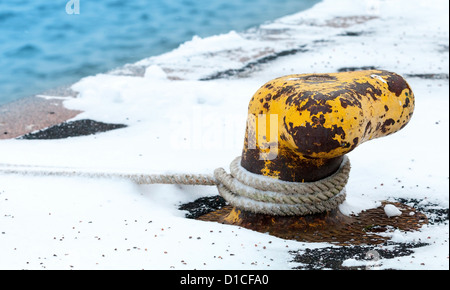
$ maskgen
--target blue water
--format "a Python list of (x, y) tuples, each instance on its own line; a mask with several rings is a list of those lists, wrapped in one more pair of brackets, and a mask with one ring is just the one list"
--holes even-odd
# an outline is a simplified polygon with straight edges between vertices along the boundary
[[(66, 11), (66, 5), (70, 0), (0, 0), (0, 105), (27, 96), (33, 95), (58, 86), (68, 85), (85, 76), (107, 71), (111, 69), (171, 50), (196, 35), (204, 37), (227, 32), (231, 30), (241, 31), (271, 20), (312, 7), (320, 0), (103, 0), (84, 0), (72, 1)], [(78, 6), (79, 14), (75, 13)]]

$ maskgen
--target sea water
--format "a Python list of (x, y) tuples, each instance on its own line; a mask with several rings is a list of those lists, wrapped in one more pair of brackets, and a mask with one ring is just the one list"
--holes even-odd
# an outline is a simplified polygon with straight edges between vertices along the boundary
[(51, 0), (0, 0), (0, 105), (24, 97), (36, 94), (60, 86), (69, 85), (82, 77), (107, 71), (141, 59), (169, 51), (195, 36), (205, 37), (230, 31), (242, 31), (271, 20), (307, 9), (321, 1), (317, 0), (156, 0)]

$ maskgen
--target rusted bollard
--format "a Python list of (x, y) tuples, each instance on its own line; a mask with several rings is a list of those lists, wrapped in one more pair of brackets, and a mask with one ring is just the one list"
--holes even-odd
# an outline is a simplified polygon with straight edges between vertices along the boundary
[[(278, 136), (268, 136), (271, 130), (259, 130), (254, 118), (250, 117), (247, 126), (241, 165), (250, 172), (287, 181), (298, 182), (316, 181), (330, 175), (337, 170), (342, 161), (343, 156), (365, 141), (391, 134), (401, 129), (409, 122), (414, 109), (414, 96), (407, 82), (397, 74), (384, 71), (370, 70), (344, 73), (292, 75), (279, 78), (267, 83), (256, 92), (249, 104), (249, 116), (277, 115)], [(270, 142), (277, 142), (277, 148)], [(257, 144), (249, 144), (253, 139)], [(270, 155), (271, 148), (274, 152)]]
[[(281, 77), (264, 84), (254, 95), (250, 101), (244, 147), (240, 161), (240, 170), (246, 171), (253, 178), (277, 182), (288, 185), (292, 183), (310, 185), (334, 176), (346, 161), (346, 154), (354, 149), (363, 142), (394, 133), (403, 128), (410, 121), (414, 108), (414, 95), (406, 81), (397, 74), (380, 70), (322, 74), (298, 74)], [(291, 192), (275, 193), (268, 189), (267, 198), (261, 197), (259, 192), (254, 194), (256, 201), (238, 204), (204, 216), (202, 220), (212, 220), (236, 225), (286, 238), (300, 239), (310, 233), (347, 232), (355, 220), (340, 213), (337, 205), (345, 199), (345, 188), (337, 190), (327, 190), (330, 200), (339, 196), (334, 208), (320, 206), (306, 214), (272, 214), (252, 208), (254, 202), (258, 207), (265, 207), (265, 201), (290, 196)], [(246, 191), (246, 177), (241, 177), (242, 186)], [(234, 201), (234, 194), (230, 190), (227, 195)], [(295, 200), (303, 198), (300, 190)], [(418, 220), (409, 223), (419, 224)], [(305, 202), (306, 209), (310, 206)]]

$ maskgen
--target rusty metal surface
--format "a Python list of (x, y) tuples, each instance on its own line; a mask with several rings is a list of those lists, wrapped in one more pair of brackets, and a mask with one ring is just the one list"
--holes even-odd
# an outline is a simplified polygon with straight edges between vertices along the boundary
[[(201, 216), (197, 219), (203, 221), (210, 221), (234, 225), (265, 233), (285, 239), (290, 239), (305, 242), (325, 242), (342, 245), (380, 244), (390, 239), (385, 235), (379, 235), (397, 229), (404, 231), (415, 231), (428, 222), (426, 216), (414, 208), (398, 202), (383, 202), (380, 207), (364, 211), (355, 216), (346, 216), (338, 211), (329, 212), (316, 215), (304, 216), (285, 217), (255, 214), (247, 212), (242, 212), (233, 208), (230, 206), (226, 206), (218, 210)], [(384, 205), (393, 204), (402, 211), (402, 215), (389, 218), (384, 211)]]
[(357, 71), (323, 74), (294, 74), (274, 79), (262, 86), (253, 96), (249, 104), (247, 125), (241, 164), (244, 168), (253, 173), (287, 181), (300, 182), (308, 182), (323, 179), (336, 171), (342, 160), (342, 156), (353, 150), (360, 144), (369, 140), (393, 134), (408, 124), (414, 111), (414, 94), (405, 80), (396, 73), (380, 70)]

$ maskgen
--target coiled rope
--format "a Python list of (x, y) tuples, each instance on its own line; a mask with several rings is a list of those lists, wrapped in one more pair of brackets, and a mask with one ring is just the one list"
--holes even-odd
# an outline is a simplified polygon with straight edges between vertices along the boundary
[(55, 168), (48, 168), (13, 165), (0, 165), (0, 173), (45, 176), (71, 176), (97, 178), (123, 178), (128, 179), (138, 184), (172, 184), (217, 186), (219, 193), (228, 203), (237, 208), (256, 213), (285, 216), (313, 214), (332, 210), (336, 208), (345, 200), (346, 194), (345, 186), (349, 178), (350, 162), (348, 157), (345, 155), (339, 168), (333, 175), (314, 182), (294, 182), (282, 181), (252, 173), (248, 171), (240, 165), (240, 157), (235, 158), (230, 165), (230, 175), (222, 168), (217, 168), (213, 175), (205, 174), (137, 174), (94, 172), (84, 172), (80, 170), (62, 170)]
[(288, 215), (305, 215), (318, 213), (334, 209), (345, 200), (346, 195), (345, 186), (349, 178), (350, 164), (348, 157), (345, 156), (338, 170), (332, 175), (323, 179), (313, 182), (290, 182), (277, 180), (269, 177), (261, 176), (251, 173), (240, 166), (240, 157), (236, 158), (230, 165), (231, 174), (227, 174), (224, 169), (220, 168), (216, 169), (214, 173), (215, 177), (219, 181), (217, 187), (222, 197), (235, 207), (256, 213), (287, 216)]

